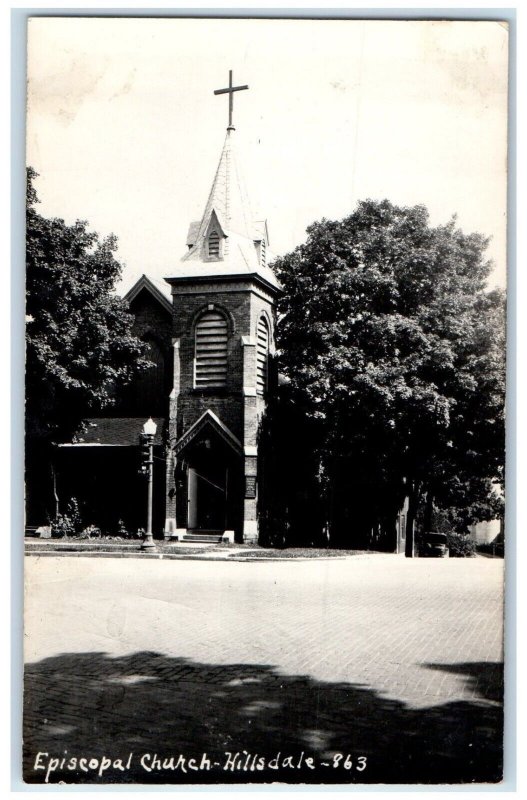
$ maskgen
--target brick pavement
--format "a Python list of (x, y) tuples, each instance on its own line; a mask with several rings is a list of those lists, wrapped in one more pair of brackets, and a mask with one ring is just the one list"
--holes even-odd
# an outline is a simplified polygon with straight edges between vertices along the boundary
[[(333, 561), (232, 564), (227, 562), (102, 560), (54, 558), (26, 559), (26, 779), (41, 781), (45, 771), (33, 770), (36, 752), (122, 756), (135, 753), (129, 770), (108, 768), (102, 776), (77, 770), (52, 772), (50, 781), (230, 782), (271, 780), (326, 782), (460, 782), (498, 779), (500, 771), (503, 561), (488, 559), (456, 560), (406, 560), (402, 557), (377, 555)], [(310, 754), (318, 768), (243, 771), (223, 769), (224, 752), (244, 752), (270, 757), (275, 751)], [(221, 765), (204, 771), (147, 770), (136, 761), (141, 753), (201, 755), (215, 751)], [(335, 753), (353, 756), (351, 770), (332, 766)], [(360, 769), (359, 757), (367, 758), (367, 769)]]

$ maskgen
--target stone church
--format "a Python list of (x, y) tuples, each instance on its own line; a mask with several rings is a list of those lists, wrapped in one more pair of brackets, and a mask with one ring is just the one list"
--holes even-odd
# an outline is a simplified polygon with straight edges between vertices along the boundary
[(251, 543), (258, 541), (258, 431), (273, 374), (270, 364), (274, 350), (275, 304), (281, 287), (267, 263), (269, 238), (266, 220), (254, 220), (236, 154), (236, 134), (232, 119), (232, 93), (246, 87), (232, 87), (232, 76), (229, 89), (216, 92), (229, 94), (229, 125), (201, 219), (190, 222), (185, 251), (163, 286), (144, 275), (124, 296), (135, 319), (134, 333), (148, 343), (150, 360), (156, 365), (126, 390), (112, 417), (87, 419), (73, 441), (58, 445), (53, 487), (62, 504), (65, 497), (81, 496), (97, 523), (113, 528), (120, 519), (126, 527), (144, 526), (145, 487), (137, 473), (140, 432), (145, 419), (152, 416), (157, 426), (154, 453), (154, 535), (167, 538), (220, 537)]

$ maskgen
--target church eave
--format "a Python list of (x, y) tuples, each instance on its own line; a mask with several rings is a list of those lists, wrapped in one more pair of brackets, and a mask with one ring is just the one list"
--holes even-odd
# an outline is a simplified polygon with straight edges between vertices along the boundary
[(148, 277), (144, 273), (126, 293), (122, 299), (129, 304), (132, 303), (142, 290), (146, 290), (171, 316), (172, 313), (172, 305), (169, 299), (163, 295), (161, 291), (153, 283)]
[(213, 282), (218, 284), (245, 281), (260, 284), (269, 291), (278, 295), (283, 293), (282, 287), (277, 283), (268, 280), (258, 272), (239, 272), (231, 274), (215, 274), (210, 272), (206, 274), (193, 276), (182, 276), (166, 277), (164, 280), (172, 286), (180, 285), (203, 284), (209, 284)]
[(216, 414), (208, 408), (201, 416), (173, 445), (174, 454), (178, 455), (189, 446), (189, 445), (203, 430), (207, 425), (213, 430), (239, 455), (243, 455), (243, 446), (239, 440), (222, 421), (218, 418)]

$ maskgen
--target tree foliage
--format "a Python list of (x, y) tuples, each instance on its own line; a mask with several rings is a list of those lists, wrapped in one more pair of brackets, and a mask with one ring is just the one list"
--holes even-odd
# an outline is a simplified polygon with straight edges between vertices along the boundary
[(386, 201), (362, 201), (353, 214), (341, 221), (322, 220), (308, 228), (307, 242), (273, 263), (285, 290), (280, 309), (279, 341), (281, 369), (288, 377), (299, 407), (318, 425), (319, 461), (328, 486), (342, 486), (349, 496), (351, 486), (376, 485), (390, 498), (390, 515), (406, 493), (413, 503), (408, 520), (409, 531), (419, 498), (427, 497), (430, 504), (469, 504), (473, 482), (504, 477), (505, 306), (503, 292), (486, 288), (491, 265), (485, 258), (486, 239), (478, 234), (463, 234), (453, 218), (448, 224), (432, 228), (425, 207), (399, 208)]
[(34, 208), (38, 201), (33, 183), (36, 173), (30, 167), (27, 182), (26, 309), (27, 321), (26, 370), (26, 402), (27, 434), (29, 438), (45, 441), (70, 432), (86, 412), (97, 412), (114, 404), (119, 388), (129, 382), (135, 373), (147, 367), (149, 363), (144, 357), (144, 344), (131, 334), (133, 319), (123, 301), (112, 292), (121, 273), (121, 266), (115, 258), (116, 240), (113, 235), (102, 240), (80, 220), (69, 226), (62, 219), (45, 219)]

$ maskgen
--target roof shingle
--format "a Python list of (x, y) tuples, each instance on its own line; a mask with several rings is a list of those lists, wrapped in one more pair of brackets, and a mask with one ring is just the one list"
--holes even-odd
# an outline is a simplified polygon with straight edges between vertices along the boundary
[[(140, 436), (145, 422), (145, 418), (114, 417), (112, 418), (88, 418), (83, 421), (78, 432), (70, 442), (63, 442), (58, 446), (138, 446), (140, 442)], [(154, 445), (163, 445), (163, 434), (165, 423), (165, 418), (154, 417), (154, 422), (158, 425), (154, 440)]]

